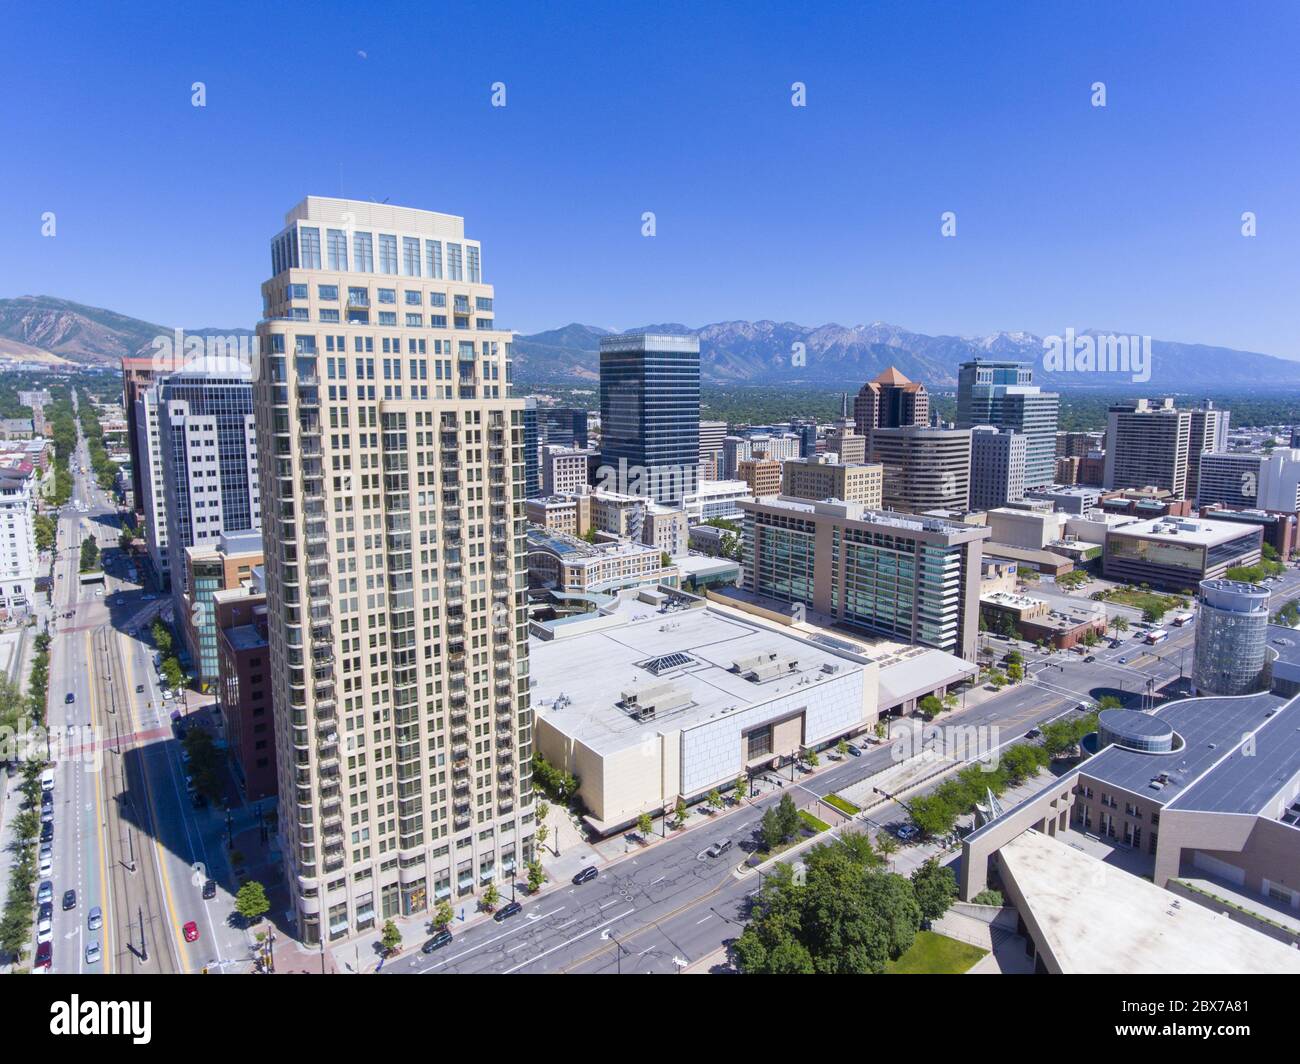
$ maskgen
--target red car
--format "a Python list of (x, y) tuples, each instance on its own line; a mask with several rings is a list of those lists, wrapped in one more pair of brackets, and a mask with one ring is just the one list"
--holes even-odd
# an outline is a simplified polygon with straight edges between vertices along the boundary
[(184, 937), (186, 942), (196, 942), (199, 938), (199, 931), (194, 921), (185, 923), (182, 929)]
[(38, 944), (35, 958), (34, 967), (48, 969), (52, 967), (52, 942), (47, 941)]

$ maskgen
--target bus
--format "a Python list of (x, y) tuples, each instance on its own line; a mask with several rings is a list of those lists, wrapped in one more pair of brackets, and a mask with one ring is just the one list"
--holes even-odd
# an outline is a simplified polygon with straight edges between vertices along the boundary
[(1148, 632), (1145, 638), (1145, 642), (1152, 645), (1160, 643), (1168, 638), (1168, 632), (1163, 629), (1157, 628)]
[(1189, 623), (1194, 619), (1194, 615), (1190, 612), (1180, 612), (1172, 618), (1173, 625), (1181, 627)]

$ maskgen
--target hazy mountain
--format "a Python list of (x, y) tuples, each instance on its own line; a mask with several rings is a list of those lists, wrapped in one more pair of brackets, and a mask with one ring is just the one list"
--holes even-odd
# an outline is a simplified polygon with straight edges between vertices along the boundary
[[(64, 360), (86, 365), (118, 364), (122, 357), (151, 353), (156, 336), (172, 334), (174, 327), (156, 324), (108, 310), (50, 296), (23, 296), (0, 300), (0, 354), (26, 361)], [(246, 328), (226, 329), (206, 327), (186, 330), (186, 335), (248, 335), (252, 331)]]
[[(817, 326), (763, 320), (719, 322), (692, 329), (681, 325), (649, 325), (642, 329), (693, 333), (700, 339), (702, 379), (711, 385), (781, 385), (817, 386), (853, 390), (891, 365), (932, 388), (955, 387), (958, 364), (976, 357), (1013, 359), (1034, 365), (1036, 383), (1061, 388), (1141, 386), (1144, 392), (1164, 389), (1173, 392), (1226, 388), (1300, 387), (1300, 362), (1226, 348), (1151, 340), (1150, 380), (1134, 382), (1132, 372), (1050, 371), (1044, 367), (1045, 340), (1027, 332), (1001, 332), (985, 337), (931, 336), (882, 322), (846, 327), (834, 323)], [(534, 336), (515, 337), (516, 377), (522, 381), (557, 382), (597, 378), (599, 338), (609, 330), (576, 323)], [(1079, 335), (1099, 335), (1095, 329)]]
[[(1145, 393), (1264, 388), (1300, 388), (1300, 363), (1267, 355), (1210, 346), (1153, 340), (1150, 381), (1133, 383), (1131, 373), (1051, 372), (1045, 368), (1043, 339), (1027, 332), (1001, 332), (985, 337), (931, 336), (882, 322), (847, 327), (832, 323), (814, 326), (765, 320), (717, 322), (694, 329), (677, 322), (642, 326), (643, 330), (695, 334), (701, 342), (702, 377), (707, 384), (817, 387), (853, 390), (891, 365), (932, 388), (954, 387), (958, 364), (973, 357), (1006, 358), (1032, 363), (1036, 382), (1055, 388), (1138, 387)], [(63, 360), (92, 365), (116, 365), (123, 356), (149, 353), (155, 338), (174, 328), (50, 296), (24, 296), (0, 300), (0, 355), (27, 360)], [(599, 341), (610, 329), (572, 322), (566, 326), (514, 339), (515, 377), (523, 383), (578, 383), (598, 380)], [(247, 328), (206, 327), (186, 330), (188, 335), (249, 335)]]

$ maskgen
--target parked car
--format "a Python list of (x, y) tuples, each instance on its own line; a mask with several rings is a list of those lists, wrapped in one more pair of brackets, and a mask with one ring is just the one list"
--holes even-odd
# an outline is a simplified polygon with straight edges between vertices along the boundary
[(498, 922), (502, 922), (522, 911), (522, 905), (517, 902), (510, 902), (498, 910), (493, 917), (494, 921)]
[(189, 921), (183, 925), (182, 929), (184, 938), (186, 942), (196, 942), (199, 938), (199, 930), (195, 921)]
[(862, 756), (863, 752), (860, 747), (852, 743), (847, 743), (847, 749), (848, 753), (853, 756), (858, 757)]
[(54, 827), (51, 815), (51, 819), (43, 822), (41, 827), (40, 838), (40, 842), (45, 842), (52, 843), (54, 834)]
[(55, 774), (54, 769), (50, 768), (45, 770), (42, 774), (40, 778), (42, 790), (48, 792), (53, 790), (55, 782)]
[(49, 877), (52, 873), (52, 855), (45, 855), (39, 858), (39, 865), (38, 874), (42, 877)]
[(902, 841), (906, 842), (911, 840), (919, 834), (919, 830), (914, 825), (908, 824), (902, 824), (893, 828), (893, 833)]
[(87, 921), (87, 928), (91, 931), (99, 930), (102, 926), (103, 922), (102, 911), (100, 907), (96, 906), (89, 910)]
[(47, 880), (41, 882), (38, 890), (37, 899), (39, 903), (44, 903), (52, 901), (53, 891), (51, 882)]
[(572, 881), (575, 885), (581, 885), (598, 877), (598, 869), (594, 866), (588, 866), (579, 871), (573, 878)]
[(715, 858), (719, 857), (730, 849), (733, 844), (732, 840), (727, 839), (717, 841), (708, 847), (704, 852), (711, 858)]
[(429, 954), (449, 944), (453, 941), (453, 933), (448, 929), (444, 928), (439, 931), (432, 937), (423, 944), (422, 951), (425, 954)]
[(64, 893), (62, 900), (62, 907), (64, 911), (75, 909), (77, 900), (76, 891), (71, 888)]
[(52, 942), (47, 942), (49, 941), (38, 944), (33, 967), (36, 969), (48, 969), (52, 967)]

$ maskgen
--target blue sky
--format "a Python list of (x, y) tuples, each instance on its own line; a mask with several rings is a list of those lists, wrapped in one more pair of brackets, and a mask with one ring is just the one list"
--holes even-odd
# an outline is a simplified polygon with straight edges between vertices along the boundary
[[(771, 318), (808, 324), (886, 321), (931, 334), (1097, 327), (1300, 357), (1299, 8), (1293, 4), (498, 3), (488, 4), (239, 4), (202, 14), (188, 4), (8, 5), (0, 58), (4, 145), (0, 295), (60, 295), (171, 325), (252, 325), (282, 214), (306, 193), (370, 198), (464, 215), (468, 233), (484, 242), (484, 277), (496, 285), (500, 322), (527, 333), (575, 320), (615, 328), (655, 322)], [(940, 237), (941, 212), (957, 212), (957, 237)], [(1242, 211), (1256, 212), (1259, 236), (1240, 236)], [(56, 211), (57, 237), (40, 236), (41, 212)], [(191, 82), (206, 82), (207, 107), (190, 106)], [(792, 82), (807, 84), (807, 108), (790, 106)], [(1107, 107), (1090, 106), (1092, 82), (1106, 82)], [(657, 236), (641, 237), (641, 212), (656, 212)], [(494, 81), (506, 83), (507, 107), (489, 105)]]

